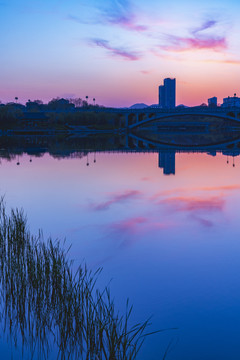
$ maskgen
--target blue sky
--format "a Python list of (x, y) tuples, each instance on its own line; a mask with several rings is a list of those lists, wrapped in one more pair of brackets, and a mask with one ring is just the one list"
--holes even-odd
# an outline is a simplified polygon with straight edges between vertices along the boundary
[(2, 52), (0, 59), (0, 72), (1, 77), (0, 98), (3, 102), (10, 101), (17, 95), (21, 101), (39, 98), (47, 101), (56, 96), (96, 97), (97, 102), (104, 105), (123, 106), (138, 102), (157, 103), (157, 88), (165, 76), (177, 77), (177, 102), (192, 105), (204, 102), (210, 96), (218, 96), (220, 103), (223, 97), (238, 92), (240, 81), (240, 57), (239, 42), (240, 28), (238, 17), (240, 6), (237, 1), (204, 1), (196, 3), (189, 1), (169, 1), (164, 3), (159, 1), (108, 0), (104, 1), (91, 0), (87, 2), (71, 0), (67, 1), (60, 0), (48, 1), (10, 0), (6, 1), (2, 0), (0, 4), (0, 30), (3, 35), (0, 40)]

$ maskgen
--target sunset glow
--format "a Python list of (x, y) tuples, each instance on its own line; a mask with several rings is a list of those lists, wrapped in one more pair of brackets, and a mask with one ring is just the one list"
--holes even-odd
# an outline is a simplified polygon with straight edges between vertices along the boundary
[(90, 102), (96, 97), (96, 103), (108, 106), (129, 106), (140, 101), (149, 105), (158, 103), (158, 86), (165, 77), (175, 77), (177, 81), (177, 104), (196, 105), (206, 102), (208, 97), (215, 96), (222, 102), (222, 98), (238, 93), (240, 80), (240, 53), (238, 42), (240, 27), (237, 15), (240, 9), (240, 3), (234, 0), (206, 1), (195, 3), (185, 0), (180, 2), (171, 0), (165, 4), (155, 0), (145, 1), (127, 0), (107, 0), (103, 2), (96, 0), (90, 0), (86, 3), (78, 2), (74, 0), (31, 1), (3, 0), (0, 3), (0, 21), (2, 54), (0, 61), (1, 77), (0, 100), (4, 102), (13, 101), (16, 95), (23, 104), (29, 99), (41, 99), (45, 102), (56, 96), (65, 97), (78, 97), (85, 98), (88, 94)]

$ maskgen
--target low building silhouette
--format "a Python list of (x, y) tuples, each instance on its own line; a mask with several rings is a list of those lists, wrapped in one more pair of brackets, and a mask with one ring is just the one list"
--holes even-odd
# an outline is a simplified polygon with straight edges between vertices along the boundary
[(209, 98), (208, 101), (208, 106), (211, 107), (217, 107), (217, 97), (211, 97), (213, 98)]
[(223, 102), (222, 107), (240, 107), (240, 98), (236, 96), (236, 92), (233, 97), (228, 96), (228, 97), (223, 99)]

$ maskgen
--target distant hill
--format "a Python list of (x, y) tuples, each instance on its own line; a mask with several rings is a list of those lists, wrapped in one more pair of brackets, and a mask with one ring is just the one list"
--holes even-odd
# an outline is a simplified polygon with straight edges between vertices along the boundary
[(189, 107), (183, 104), (181, 104), (175, 107), (180, 108), (187, 108)]
[[(137, 103), (129, 107), (129, 109), (137, 109), (152, 108), (160, 108), (159, 105), (160, 104), (154, 104), (150, 105), (150, 106), (143, 103)], [(187, 108), (189, 107), (183, 104), (179, 104), (181, 105), (177, 105), (176, 108)]]
[(153, 104), (148, 107), (155, 108), (159, 108), (159, 104)]
[(147, 107), (149, 106), (143, 103), (138, 103), (136, 104), (135, 104), (129, 107), (129, 109), (142, 109)]

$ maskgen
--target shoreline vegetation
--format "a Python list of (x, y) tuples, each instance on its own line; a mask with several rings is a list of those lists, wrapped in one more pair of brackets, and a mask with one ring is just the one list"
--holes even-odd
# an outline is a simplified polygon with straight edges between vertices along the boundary
[(78, 131), (93, 132), (102, 131), (112, 131), (123, 128), (125, 118), (121, 114), (117, 114), (109, 109), (104, 110), (104, 106), (94, 105), (89, 105), (87, 102), (80, 99), (71, 99), (69, 100), (57, 98), (52, 100), (47, 104), (43, 104), (41, 100), (29, 101), (24, 105), (14, 102), (6, 104), (0, 104), (0, 128), (1, 132), (12, 131), (16, 133), (29, 132), (46, 132), (50, 133), (63, 132), (71, 132), (76, 126)]
[(48, 359), (54, 353), (58, 359), (111, 360), (131, 360), (135, 359), (148, 333), (149, 320), (134, 326), (129, 325), (132, 308), (127, 300), (125, 313), (121, 315), (116, 309), (108, 287), (102, 290), (97, 289), (97, 280), (101, 269), (94, 273), (88, 270), (86, 266), (80, 266), (74, 274), (72, 264), (68, 257), (68, 251), (64, 250), (60, 242), (49, 239), (45, 242), (41, 231), (38, 236), (33, 236), (28, 227), (26, 217), (23, 210), (11, 210), (10, 215), (7, 214), (3, 199), (0, 204), (0, 244), (1, 324), (4, 335), (12, 345), (21, 347), (22, 357)]

